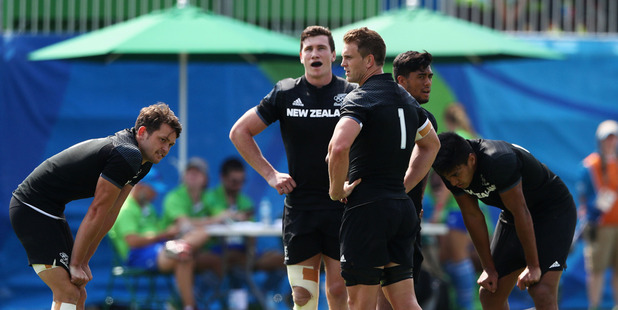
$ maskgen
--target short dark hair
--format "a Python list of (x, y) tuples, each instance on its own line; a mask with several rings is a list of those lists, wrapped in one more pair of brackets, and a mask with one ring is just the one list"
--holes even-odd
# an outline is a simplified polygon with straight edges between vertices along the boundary
[(244, 166), (241, 160), (236, 157), (227, 157), (229, 158), (225, 159), (221, 166), (220, 170), (220, 174), (223, 176), (227, 176), (230, 172), (235, 171), (240, 171), (244, 172), (245, 170)]
[(458, 165), (466, 164), (470, 153), (474, 153), (473, 149), (466, 139), (453, 132), (443, 132), (438, 135), (441, 145), (437, 155), (432, 166), (435, 171), (440, 175), (444, 175), (453, 171)]
[(393, 74), (396, 79), (399, 75), (406, 77), (412, 72), (423, 70), (427, 69), (430, 65), (432, 61), (432, 55), (426, 51), (422, 53), (415, 51), (407, 51), (400, 54), (394, 59), (393, 64)]
[(386, 52), (386, 46), (383, 39), (376, 31), (368, 29), (367, 27), (363, 27), (350, 30), (344, 35), (343, 40), (346, 43), (354, 43), (358, 46), (358, 50), (362, 57), (365, 57), (371, 53), (374, 57), (376, 65), (383, 66), (384, 64)]
[(315, 26), (309, 26), (303, 30), (301, 34), (300, 41), (300, 48), (302, 53), (303, 45), (303, 41), (308, 38), (323, 35), (328, 37), (329, 44), (331, 49), (331, 53), (335, 51), (335, 44), (331, 31), (326, 27), (314, 25)]
[(182, 130), (182, 126), (172, 110), (170, 109), (168, 105), (162, 102), (158, 102), (158, 103), (142, 108), (136, 120), (135, 125), (136, 130), (143, 126), (145, 127), (147, 132), (151, 134), (155, 131), (160, 129), (162, 124), (166, 124), (175, 130), (178, 139)]

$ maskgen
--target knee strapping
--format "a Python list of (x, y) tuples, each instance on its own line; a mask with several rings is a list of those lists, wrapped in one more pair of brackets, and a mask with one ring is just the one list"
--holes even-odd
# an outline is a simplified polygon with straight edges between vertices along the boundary
[(309, 291), (310, 297), (307, 303), (301, 306), (295, 303), (294, 306), (294, 310), (312, 310), (317, 309), (319, 288), (319, 270), (314, 269), (312, 266), (292, 265), (288, 265), (287, 268), (289, 282), (292, 288), (297, 287), (301, 287)]
[(401, 265), (397, 265), (392, 267), (384, 268), (380, 282), (382, 286), (386, 286), (400, 281), (408, 279), (413, 278), (413, 267), (406, 267)]
[(51, 310), (76, 310), (76, 305), (67, 303), (58, 303), (58, 305), (55, 301), (53, 302), (52, 303)]
[(370, 267), (366, 268), (342, 269), (341, 275), (344, 279), (346, 286), (365, 285), (376, 285), (380, 284), (380, 280), (383, 270), (384, 269), (378, 268)]

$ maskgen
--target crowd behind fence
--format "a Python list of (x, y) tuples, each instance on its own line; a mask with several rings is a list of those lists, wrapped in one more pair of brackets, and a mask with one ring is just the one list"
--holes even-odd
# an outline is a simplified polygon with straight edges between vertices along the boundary
[[(308, 25), (318, 24), (335, 28), (377, 15), (386, 10), (405, 8), (426, 8), (502, 31), (524, 33), (552, 33), (574, 35), (618, 35), (618, 0), (188, 0), (192, 5), (269, 29), (296, 36)], [(0, 32), (11, 33), (54, 34), (66, 34), (81, 33), (101, 28), (145, 14), (149, 12), (174, 6), (177, 0), (0, 0)]]

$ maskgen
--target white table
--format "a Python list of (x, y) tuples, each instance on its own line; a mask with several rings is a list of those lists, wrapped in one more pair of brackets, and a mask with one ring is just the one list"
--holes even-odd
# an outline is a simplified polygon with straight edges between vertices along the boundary
[(207, 225), (207, 232), (212, 236), (230, 237), (233, 236), (254, 237), (273, 236), (282, 236), (282, 223), (280, 218), (269, 225), (259, 222), (235, 222), (228, 224)]
[(421, 222), (421, 234), (424, 235), (430, 235), (435, 236), (440, 235), (444, 235), (448, 232), (448, 228), (445, 224), (439, 223), (429, 223)]
[[(282, 236), (282, 223), (281, 219), (273, 220), (273, 223), (268, 225), (260, 222), (251, 222), (247, 221), (239, 222), (234, 222), (227, 224), (208, 225), (206, 229), (210, 236), (219, 237), (261, 237)], [(268, 309), (264, 293), (256, 284), (253, 280), (252, 274), (254, 261), (255, 261), (255, 242), (246, 242), (247, 250), (246, 265), (245, 267), (246, 281), (250, 288), (253, 294), (257, 299), (263, 309)], [(226, 268), (224, 262), (224, 271)]]
[[(266, 224), (259, 222), (234, 222), (229, 224), (207, 225), (207, 231), (211, 236), (224, 237), (257, 237), (278, 236), (282, 236), (282, 223), (281, 219), (275, 219), (272, 224)], [(263, 309), (266, 309), (266, 302), (264, 294), (261, 290), (255, 283), (251, 275), (254, 261), (255, 248), (247, 248), (247, 263), (246, 267), (247, 281), (254, 295), (258, 300)], [(447, 233), (448, 229), (446, 225), (442, 224), (426, 223), (422, 223), (421, 235), (443, 235)], [(248, 244), (254, 247), (256, 242), (249, 242)]]
[[(235, 236), (252, 237), (275, 236), (282, 236), (282, 223), (280, 218), (272, 222), (269, 226), (259, 222), (236, 222), (229, 224), (208, 225), (207, 229), (208, 233), (212, 236), (228, 237)], [(445, 224), (425, 223), (421, 223), (422, 228), (421, 233), (424, 235), (445, 235), (449, 230)]]

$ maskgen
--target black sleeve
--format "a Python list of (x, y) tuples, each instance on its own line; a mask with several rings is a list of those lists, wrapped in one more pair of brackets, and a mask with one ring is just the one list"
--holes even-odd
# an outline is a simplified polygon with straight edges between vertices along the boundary
[(144, 163), (138, 172), (132, 179), (129, 183), (130, 185), (134, 186), (146, 176), (149, 172), (153, 165), (153, 163), (149, 162)]
[[(433, 121), (432, 123), (430, 116), (429, 118), (430, 113), (427, 112), (424, 108), (420, 107), (416, 107), (417, 114), (418, 120), (418, 128), (422, 128), (420, 127), (423, 126), (428, 119), (432, 124), (433, 127)], [(435, 126), (434, 129), (435, 131)]]
[(357, 96), (354, 90), (346, 96), (342, 105), (341, 110), (341, 117), (348, 116), (346, 117), (351, 117), (355, 119), (362, 124), (367, 120), (367, 107), (359, 104), (356, 101)]
[(273, 89), (262, 99), (260, 103), (257, 107), (257, 111), (258, 115), (267, 126), (278, 120), (279, 116), (276, 102), (280, 87), (280, 83), (277, 83)]
[(137, 147), (132, 145), (119, 145), (112, 150), (103, 170), (101, 176), (115, 185), (120, 188), (132, 181), (142, 166), (141, 164), (142, 158), (141, 153)]
[(487, 172), (488, 181), (496, 185), (498, 192), (501, 193), (510, 189), (520, 182), (522, 176), (520, 170), (521, 166), (517, 158), (516, 154), (511, 152), (499, 156), (490, 167)]

